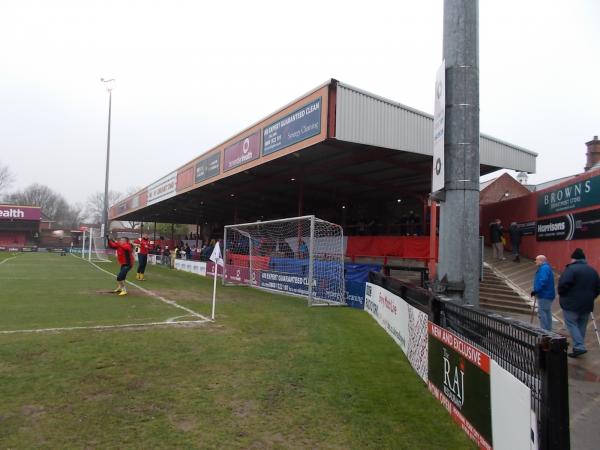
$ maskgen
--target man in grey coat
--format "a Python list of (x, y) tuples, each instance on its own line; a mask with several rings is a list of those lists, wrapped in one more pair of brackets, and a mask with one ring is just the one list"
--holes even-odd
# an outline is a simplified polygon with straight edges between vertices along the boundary
[(593, 310), (596, 297), (600, 294), (600, 277), (595, 269), (588, 265), (585, 259), (585, 255), (582, 249), (577, 248), (571, 256), (571, 263), (567, 265), (558, 282), (558, 290), (560, 297), (560, 305), (563, 311), (565, 322), (573, 341), (573, 351), (567, 355), (574, 358), (586, 353), (585, 342), (586, 330), (590, 314)]

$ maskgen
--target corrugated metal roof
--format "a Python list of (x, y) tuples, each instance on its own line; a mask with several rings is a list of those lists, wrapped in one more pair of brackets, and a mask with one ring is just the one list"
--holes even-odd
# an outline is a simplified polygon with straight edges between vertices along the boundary
[[(336, 97), (336, 139), (426, 155), (433, 155), (433, 117), (428, 114), (342, 83), (338, 82)], [(480, 163), (490, 166), (534, 173), (536, 166), (536, 153), (481, 133), (480, 144)]]

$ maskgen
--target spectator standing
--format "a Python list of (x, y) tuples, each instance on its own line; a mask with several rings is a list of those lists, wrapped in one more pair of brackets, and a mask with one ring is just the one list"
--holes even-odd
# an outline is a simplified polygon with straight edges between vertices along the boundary
[(538, 255), (534, 261), (538, 268), (535, 275), (533, 289), (531, 293), (531, 297), (536, 297), (538, 304), (538, 316), (541, 328), (550, 331), (552, 330), (552, 304), (556, 295), (554, 281), (554, 275), (551, 266), (548, 264), (547, 259), (544, 255)]
[(494, 258), (498, 260), (505, 260), (503, 253), (504, 249), (503, 240), (503, 229), (500, 218), (496, 220), (490, 224), (490, 240), (492, 245), (493, 253)]
[(567, 265), (558, 282), (558, 290), (560, 298), (560, 305), (563, 311), (566, 326), (571, 336), (573, 349), (567, 356), (574, 358), (586, 353), (585, 337), (589, 316), (593, 311), (595, 298), (600, 294), (600, 278), (597, 271), (586, 263), (584, 251), (578, 247), (571, 255), (571, 263)]
[(520, 262), (520, 246), (522, 237), (522, 233), (516, 222), (512, 222), (509, 228), (509, 235), (512, 249), (513, 259), (514, 262)]

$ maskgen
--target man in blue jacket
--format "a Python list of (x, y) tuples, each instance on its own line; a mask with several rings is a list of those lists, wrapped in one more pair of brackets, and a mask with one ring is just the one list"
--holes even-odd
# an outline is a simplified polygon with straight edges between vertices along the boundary
[(551, 312), (552, 303), (556, 295), (554, 283), (554, 275), (551, 266), (548, 264), (547, 259), (544, 255), (538, 255), (535, 260), (535, 263), (538, 267), (534, 281), (533, 291), (531, 293), (532, 297), (537, 297), (538, 301), (538, 315), (541, 327), (546, 330), (551, 331), (552, 329), (552, 310)]
[(585, 335), (590, 313), (593, 312), (595, 298), (600, 294), (600, 278), (597, 271), (586, 263), (584, 251), (578, 247), (571, 256), (572, 260), (566, 267), (559, 279), (558, 290), (560, 297), (560, 305), (563, 311), (565, 322), (573, 341), (573, 351), (567, 355), (574, 358), (586, 353), (585, 342)]

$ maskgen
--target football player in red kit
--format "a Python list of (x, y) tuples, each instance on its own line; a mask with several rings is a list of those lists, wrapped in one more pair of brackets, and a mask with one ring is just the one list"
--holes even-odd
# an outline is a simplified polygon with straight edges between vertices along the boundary
[(106, 236), (109, 247), (116, 249), (117, 260), (121, 267), (119, 272), (117, 275), (117, 287), (113, 292), (117, 293), (121, 296), (127, 295), (127, 291), (125, 285), (125, 281), (127, 274), (134, 264), (134, 250), (127, 237), (120, 238), (118, 242), (110, 239), (109, 236)]
[(147, 235), (145, 233), (140, 240), (138, 239), (133, 242), (139, 247), (138, 256), (138, 267), (136, 276), (138, 280), (143, 281), (145, 280), (145, 271), (147, 263), (148, 255), (149, 251), (151, 248), (150, 242)]

